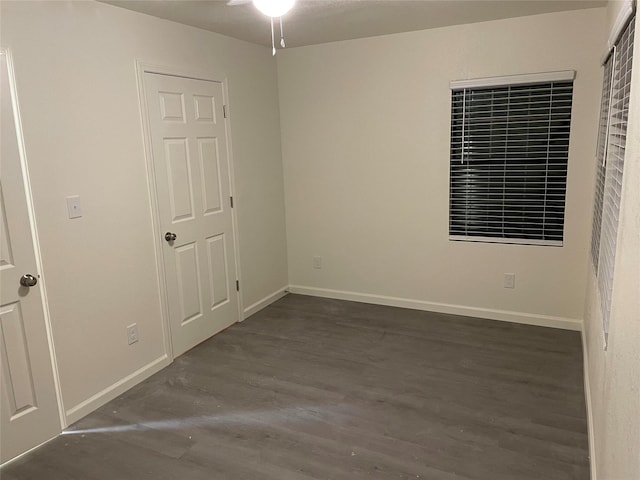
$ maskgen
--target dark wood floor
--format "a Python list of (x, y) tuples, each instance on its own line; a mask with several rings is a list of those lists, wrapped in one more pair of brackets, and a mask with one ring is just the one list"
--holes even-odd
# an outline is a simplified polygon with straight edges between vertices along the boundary
[(289, 295), (244, 322), (234, 326), (183, 355), (170, 366), (72, 426), (67, 433), (2, 470), (2, 479), (84, 480), (193, 479), (427, 479), (524, 480), (589, 479), (580, 335), (574, 332), (295, 295)]

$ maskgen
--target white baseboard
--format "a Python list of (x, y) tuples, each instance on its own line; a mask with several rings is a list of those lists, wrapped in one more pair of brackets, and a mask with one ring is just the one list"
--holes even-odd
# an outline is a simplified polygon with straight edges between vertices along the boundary
[(321, 297), (398, 307), (456, 315), (469, 316), (510, 322), (578, 331), (582, 331), (582, 321), (578, 319), (533, 314), (511, 311), (490, 309), (432, 302), (395, 297), (344, 291), (294, 285), (290, 285), (289, 290), (292, 293)]
[(66, 422), (67, 426), (77, 421), (118, 396), (170, 364), (172, 362), (166, 354), (161, 357), (149, 363), (133, 373), (101, 391), (86, 400), (66, 411)]
[[(4, 463), (0, 464), (0, 469), (4, 468), (22, 458), (39, 448), (50, 442), (55, 439), (58, 438), (59, 434), (56, 434), (55, 436), (37, 445), (18, 455), (9, 460), (5, 461)], [(0, 479), (2, 476), (0, 473)]]
[(244, 309), (243, 316), (243, 320), (254, 314), (264, 308), (278, 300), (286, 295), (288, 291), (288, 286), (283, 286), (274, 292), (268, 295), (260, 300), (256, 302)]
[(589, 455), (590, 463), (590, 476), (591, 480), (597, 480), (596, 458), (595, 445), (595, 437), (593, 416), (589, 375), (589, 365), (588, 346), (585, 329), (583, 327), (582, 332), (583, 360), (583, 372), (586, 409), (588, 432)]
[[(84, 401), (66, 411), (65, 414), (66, 426), (74, 423), (106, 403), (120, 395), (147, 378), (156, 373), (171, 363), (170, 359), (166, 354), (161, 357), (151, 362), (133, 373), (101, 391)], [(286, 295), (288, 291), (288, 286), (284, 286), (245, 309), (243, 313), (243, 320)]]

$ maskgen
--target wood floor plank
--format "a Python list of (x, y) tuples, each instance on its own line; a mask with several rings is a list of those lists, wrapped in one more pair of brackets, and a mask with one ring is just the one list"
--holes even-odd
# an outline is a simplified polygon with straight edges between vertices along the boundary
[(176, 359), (170, 366), (73, 425), (65, 434), (3, 469), (1, 478), (66, 480), (141, 479), (231, 479), (303, 480), (320, 479), (547, 480), (588, 480), (589, 470), (580, 335), (576, 332), (290, 294), (240, 324), (235, 325)]

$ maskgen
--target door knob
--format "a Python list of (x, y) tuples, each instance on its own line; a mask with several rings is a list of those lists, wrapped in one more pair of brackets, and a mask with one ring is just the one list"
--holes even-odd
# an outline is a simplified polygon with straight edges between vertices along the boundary
[(164, 237), (167, 242), (172, 242), (172, 241), (176, 240), (177, 236), (175, 233), (170, 232), (166, 232), (165, 237)]
[(36, 285), (37, 283), (37, 278), (34, 276), (30, 274), (24, 274), (20, 279), (20, 284), (25, 287), (32, 287)]

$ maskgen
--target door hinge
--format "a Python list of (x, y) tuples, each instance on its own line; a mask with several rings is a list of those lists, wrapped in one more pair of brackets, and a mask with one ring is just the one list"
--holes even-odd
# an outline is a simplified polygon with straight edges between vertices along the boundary
[(230, 196), (230, 204), (231, 208), (234, 208), (234, 203), (233, 198), (234, 197)]
[(240, 287), (239, 280), (236, 280), (236, 289), (239, 293)]
[(224, 118), (228, 118), (228, 109), (227, 105), (223, 105), (223, 114)]

